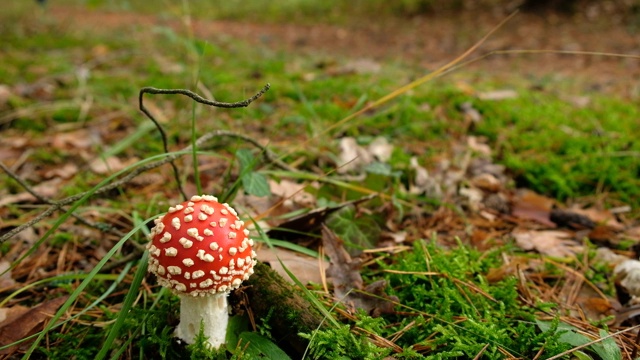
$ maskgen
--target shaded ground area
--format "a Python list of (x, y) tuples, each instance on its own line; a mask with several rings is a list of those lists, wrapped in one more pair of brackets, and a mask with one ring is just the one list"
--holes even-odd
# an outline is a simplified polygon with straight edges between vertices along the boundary
[[(249, 23), (243, 22), (188, 19), (181, 23), (165, 20), (155, 16), (121, 12), (90, 11), (85, 8), (59, 7), (54, 5), (51, 9), (52, 16), (68, 23), (71, 29), (89, 29), (99, 23), (101, 27), (118, 29), (152, 27), (157, 25), (170, 26), (178, 30), (185, 30), (185, 24), (191, 24), (195, 35), (214, 42), (221, 39), (237, 39), (271, 48), (303, 53), (310, 52), (322, 54), (396, 61), (417, 65), (427, 70), (435, 70), (464, 52), (509, 15), (502, 12), (482, 14), (464, 12), (442, 16), (426, 16), (410, 18), (358, 19), (345, 26), (319, 24), (310, 25)], [(610, 15), (572, 16), (551, 13), (537, 14), (520, 12), (501, 28), (470, 58), (500, 50), (545, 50), (565, 52), (592, 52), (623, 55), (640, 56), (640, 38), (633, 26), (617, 23)], [(506, 77), (516, 73), (535, 79), (552, 74), (557, 77), (573, 77), (584, 80), (585, 90), (614, 91), (623, 96), (638, 96), (638, 87), (628, 79), (640, 76), (640, 62), (636, 59), (608, 56), (541, 53), (523, 54), (496, 54), (468, 67), (469, 70), (488, 72)]]

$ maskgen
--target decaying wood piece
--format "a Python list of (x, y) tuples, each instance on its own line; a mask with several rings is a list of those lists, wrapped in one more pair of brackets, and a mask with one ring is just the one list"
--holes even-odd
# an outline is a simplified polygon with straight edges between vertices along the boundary
[(254, 268), (255, 273), (244, 283), (248, 286), (243, 290), (248, 298), (248, 306), (252, 311), (254, 319), (266, 319), (271, 331), (272, 336), (278, 345), (291, 355), (302, 356), (308, 344), (308, 340), (304, 339), (297, 334), (302, 333), (310, 333), (322, 326), (323, 317), (317, 309), (303, 297), (300, 290), (294, 287), (281, 276), (264, 263), (259, 262)]

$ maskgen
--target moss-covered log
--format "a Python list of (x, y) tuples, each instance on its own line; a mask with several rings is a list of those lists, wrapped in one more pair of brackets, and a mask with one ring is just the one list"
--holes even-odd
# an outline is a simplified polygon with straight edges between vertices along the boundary
[(318, 310), (310, 302), (305, 299), (300, 290), (293, 286), (267, 265), (259, 262), (254, 268), (255, 272), (246, 283), (248, 287), (244, 291), (248, 298), (248, 305), (253, 313), (255, 319), (266, 319), (271, 331), (272, 336), (278, 345), (295, 358), (299, 358), (305, 351), (308, 341), (300, 337), (298, 333), (309, 333), (318, 328), (322, 322), (323, 317)]

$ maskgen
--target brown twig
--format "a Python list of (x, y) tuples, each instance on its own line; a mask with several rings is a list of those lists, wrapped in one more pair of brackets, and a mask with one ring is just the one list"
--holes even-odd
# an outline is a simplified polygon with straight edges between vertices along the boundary
[(635, 339), (634, 346), (631, 356), (632, 359), (636, 359), (638, 352), (638, 348), (640, 345), (640, 332), (638, 332)]
[[(253, 96), (245, 100), (233, 103), (228, 103), (211, 100), (206, 99), (191, 91), (184, 89), (160, 89), (152, 87), (145, 87), (140, 90), (139, 95), (139, 108), (154, 124), (160, 133), (165, 153), (169, 153), (166, 133), (161, 125), (144, 106), (143, 101), (143, 97), (145, 93), (152, 94), (176, 94), (188, 96), (196, 102), (210, 106), (224, 108), (233, 108), (246, 107), (265, 93), (270, 88), (270, 84), (266, 84), (260, 91)], [(182, 187), (178, 169), (172, 159), (169, 163), (171, 164), (178, 189), (185, 200), (188, 198)]]
[[(2, 162), (0, 160), (0, 168), (11, 178), (24, 188), (24, 189), (38, 200), (44, 203), (55, 206), (59, 203), (44, 196), (43, 196), (37, 192), (23, 179), (15, 173)], [(105, 226), (101, 224), (92, 222), (73, 212), (71, 216), (86, 226), (97, 229), (101, 231), (107, 231), (119, 237), (126, 235), (114, 227), (110, 225)], [(144, 246), (136, 243), (134, 245), (140, 248), (139, 250), (144, 250)], [(63, 206), (59, 206), (57, 209), (64, 211), (66, 211)]]
[[(92, 196), (102, 194), (127, 183), (137, 176), (147, 171), (169, 163), (188, 152), (192, 149), (191, 144), (178, 152), (167, 154), (165, 158), (141, 166), (135, 169), (120, 179), (99, 188), (93, 192)], [(0, 236), (0, 244), (1, 244), (27, 228), (31, 227), (50, 215), (68, 205), (83, 198), (90, 191), (87, 191), (50, 203), (51, 206), (34, 218)], [(280, 161), (265, 147), (261, 145), (256, 141), (244, 135), (229, 131), (223, 130), (216, 130), (205, 134), (196, 140), (194, 146), (199, 147), (216, 137), (231, 137), (244, 140), (255, 146), (263, 152), (266, 159), (273, 162), (275, 166), (283, 167), (288, 170), (292, 170)], [(20, 181), (17, 179), (23, 186), (27, 185), (26, 189), (30, 188), (24, 181)], [(7, 166), (2, 166), (3, 170), (8, 171)], [(32, 194), (37, 197), (33, 192)]]

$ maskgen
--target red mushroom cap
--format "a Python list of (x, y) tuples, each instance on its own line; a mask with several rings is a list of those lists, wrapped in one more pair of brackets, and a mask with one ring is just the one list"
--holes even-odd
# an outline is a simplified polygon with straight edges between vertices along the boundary
[(170, 208), (166, 214), (155, 219), (155, 225), (149, 236), (150, 241), (147, 247), (149, 251), (149, 271), (157, 275), (159, 283), (177, 293), (196, 296), (230, 291), (236, 288), (253, 273), (255, 262), (255, 253), (252, 249), (253, 241), (248, 236), (249, 232), (245, 229), (244, 222), (240, 220), (235, 210), (225, 203), (221, 205), (213, 195), (193, 196), (190, 200)]

